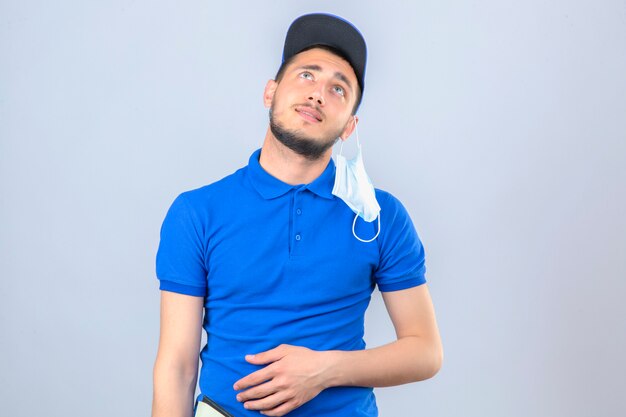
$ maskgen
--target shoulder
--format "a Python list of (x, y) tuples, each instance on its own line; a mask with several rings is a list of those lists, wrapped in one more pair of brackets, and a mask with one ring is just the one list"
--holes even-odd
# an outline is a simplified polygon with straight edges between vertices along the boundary
[(166, 215), (166, 222), (177, 224), (191, 224), (197, 229), (204, 229), (210, 223), (210, 219), (213, 218), (216, 212), (220, 212), (220, 207), (226, 206), (233, 200), (233, 196), (239, 192), (244, 181), (244, 167), (212, 183), (197, 188), (184, 191), (178, 194), (170, 205)]
[(394, 195), (387, 191), (375, 187), (375, 191), (376, 197), (378, 201), (382, 208), (383, 205), (394, 204), (399, 203), (399, 201)]
[(393, 241), (398, 238), (398, 234), (411, 233), (417, 233), (415, 225), (409, 212), (403, 203), (394, 195), (387, 191), (379, 189), (375, 189), (377, 200), (381, 208), (380, 214), (381, 228), (381, 236), (383, 241), (387, 239)]
[(396, 196), (389, 192), (381, 189), (375, 188), (375, 192), (378, 203), (381, 208), (381, 217), (389, 219), (390, 218), (394, 218), (399, 215), (402, 216), (408, 216), (408, 213), (405, 207), (402, 203)]
[(212, 183), (197, 188), (184, 191), (175, 199), (184, 201), (186, 205), (192, 208), (206, 207), (210, 203), (214, 204), (219, 201), (228, 199), (231, 195), (236, 194), (240, 188), (244, 186), (246, 166)]

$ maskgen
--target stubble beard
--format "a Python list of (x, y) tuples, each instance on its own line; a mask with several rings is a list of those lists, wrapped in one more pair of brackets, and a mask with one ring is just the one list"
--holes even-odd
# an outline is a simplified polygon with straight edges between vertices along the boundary
[(270, 129), (275, 138), (285, 146), (296, 153), (312, 161), (320, 159), (324, 153), (338, 141), (341, 130), (333, 134), (326, 138), (321, 139), (317, 139), (305, 136), (299, 130), (288, 130), (273, 117), (273, 104), (269, 111)]

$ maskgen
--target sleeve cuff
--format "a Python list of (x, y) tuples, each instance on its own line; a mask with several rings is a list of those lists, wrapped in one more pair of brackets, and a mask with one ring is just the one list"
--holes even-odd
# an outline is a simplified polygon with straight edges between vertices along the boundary
[(422, 274), (422, 276), (415, 277), (399, 282), (384, 284), (378, 284), (379, 291), (384, 292), (388, 292), (401, 290), (418, 286), (427, 282), (425, 278)]
[(172, 281), (164, 280), (160, 280), (159, 290), (161, 290), (173, 292), (187, 295), (204, 297), (206, 294), (206, 288), (202, 287), (198, 287), (177, 283)]

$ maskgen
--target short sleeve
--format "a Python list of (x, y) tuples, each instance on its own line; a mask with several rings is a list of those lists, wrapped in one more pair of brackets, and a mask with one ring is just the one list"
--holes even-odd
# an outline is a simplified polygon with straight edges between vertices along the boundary
[(156, 275), (160, 282), (160, 289), (195, 296), (206, 296), (207, 284), (206, 280), (207, 274), (204, 261), (204, 248), (202, 228), (185, 197), (184, 193), (176, 198), (169, 209), (163, 222), (160, 233), (160, 241), (156, 259)]
[(395, 197), (388, 193), (377, 190), (378, 197), (381, 205), (381, 231), (378, 239), (379, 245), (380, 259), (378, 267), (374, 270), (374, 278), (381, 292), (394, 291), (405, 289), (426, 283), (425, 274), (426, 270), (425, 263), (425, 252), (421, 241), (406, 209)]

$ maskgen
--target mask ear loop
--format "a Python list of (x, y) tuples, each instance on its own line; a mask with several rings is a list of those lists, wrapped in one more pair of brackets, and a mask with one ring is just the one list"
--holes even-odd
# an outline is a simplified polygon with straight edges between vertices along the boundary
[[(357, 142), (358, 147), (360, 148), (360, 142), (358, 134), (357, 125), (357, 121), (356, 116), (353, 116), (353, 118), (355, 126), (355, 131)], [(343, 147), (345, 140), (342, 139), (341, 142), (339, 155), (343, 155)]]
[[(368, 240), (365, 240), (358, 237), (355, 232), (355, 227), (358, 216), (358, 214), (356, 214), (353, 222), (352, 229), (353, 236), (358, 240), (365, 243), (368, 243), (373, 241), (379, 236), (380, 232), (380, 213), (377, 217), (378, 223), (378, 229), (376, 235), (372, 238)], [(360, 150), (361, 146), (360, 141), (358, 133), (358, 124), (356, 116), (353, 116), (353, 118), (355, 126), (355, 131), (358, 149), (359, 148)], [(342, 145), (343, 147), (343, 143), (342, 141)]]
[[(353, 116), (353, 118), (355, 126), (355, 131), (357, 143), (358, 148), (360, 149), (360, 142), (358, 134), (357, 125), (357, 121), (356, 116)], [(345, 140), (341, 139), (341, 142), (339, 155), (343, 155), (343, 148)]]
[(359, 138), (357, 125), (358, 125), (356, 116), (353, 116), (354, 123), (355, 127), (354, 131), (355, 131), (356, 138), (358, 147), (360, 148), (361, 147)]
[(366, 243), (372, 242), (373, 241), (379, 236), (380, 230), (380, 215), (379, 213), (377, 217), (378, 221), (378, 230), (376, 234), (372, 239), (368, 240), (364, 240), (360, 238), (356, 235), (355, 230), (356, 221), (358, 217), (358, 213), (354, 219), (352, 227), (352, 232), (355, 238), (360, 241)]

